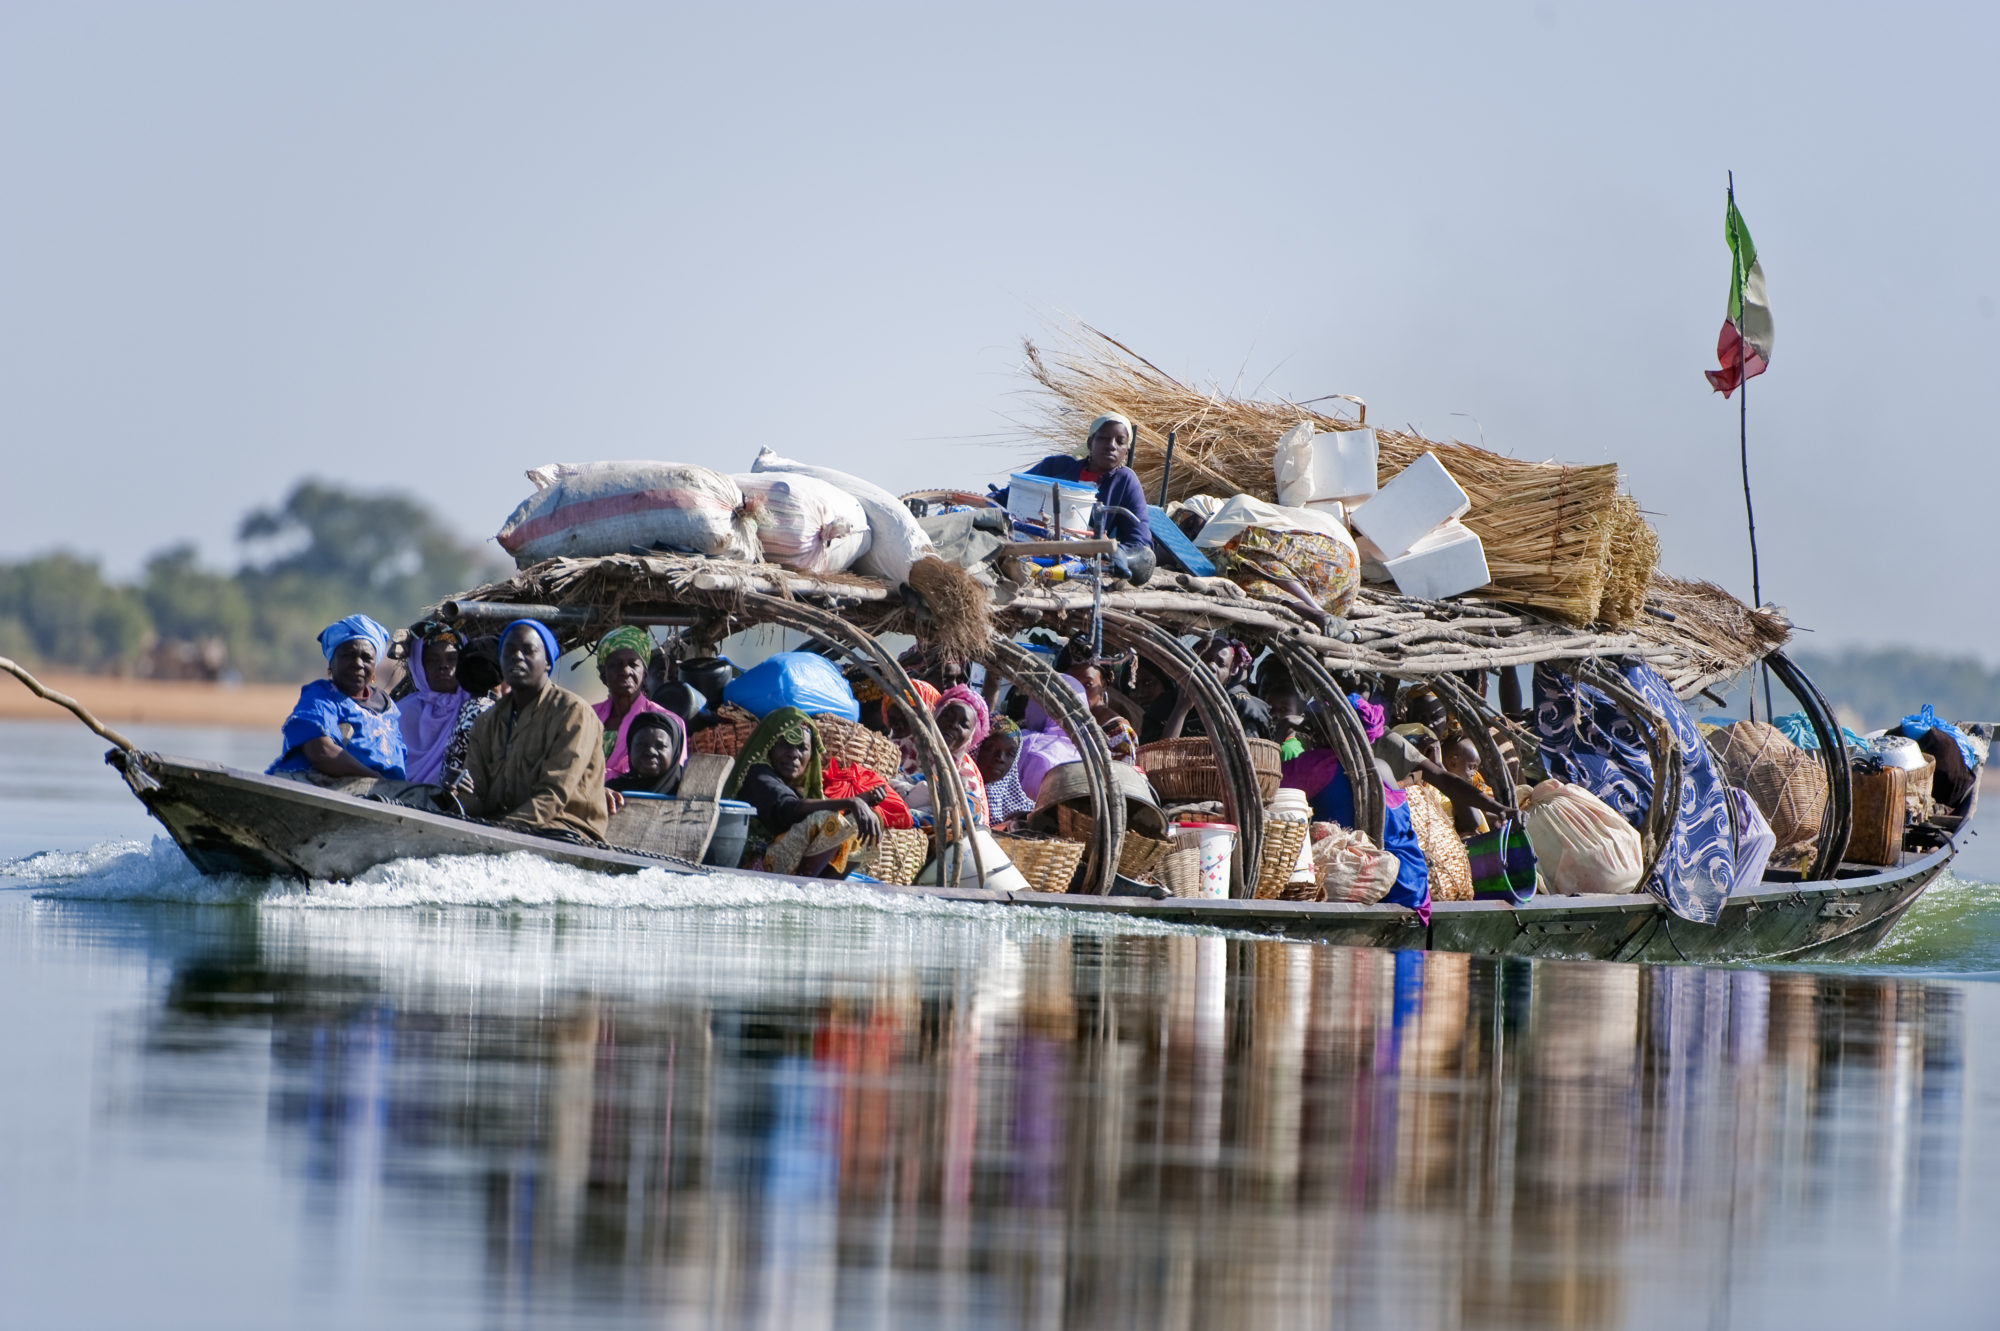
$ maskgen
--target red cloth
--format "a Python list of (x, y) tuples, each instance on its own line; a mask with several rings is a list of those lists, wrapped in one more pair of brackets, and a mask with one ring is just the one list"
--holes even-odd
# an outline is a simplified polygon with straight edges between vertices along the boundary
[(884, 788), (887, 792), (874, 809), (886, 828), (905, 829), (915, 826), (914, 819), (907, 805), (878, 772), (858, 764), (843, 764), (837, 759), (829, 758), (823, 770), (824, 797), (828, 799), (842, 799), (862, 796), (877, 788)]

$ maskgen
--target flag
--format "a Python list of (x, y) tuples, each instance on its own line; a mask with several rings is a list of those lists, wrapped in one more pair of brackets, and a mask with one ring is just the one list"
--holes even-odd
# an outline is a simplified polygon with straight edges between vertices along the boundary
[(1703, 372), (1713, 388), (1728, 398), (1745, 379), (1764, 373), (1772, 348), (1773, 324), (1765, 290), (1764, 278), (1753, 242), (1733, 200), (1733, 188), (1728, 197), (1724, 235), (1732, 254), (1732, 280), (1728, 311), (1718, 339), (1717, 356), (1720, 369)]

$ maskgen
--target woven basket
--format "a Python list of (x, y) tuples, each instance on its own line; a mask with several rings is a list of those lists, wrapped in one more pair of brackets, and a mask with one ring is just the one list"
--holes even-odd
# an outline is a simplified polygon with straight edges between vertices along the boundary
[(758, 724), (757, 718), (744, 709), (725, 703), (717, 712), (718, 719), (715, 724), (692, 735), (690, 745), (692, 752), (734, 757), (738, 754)]
[(1439, 792), (1426, 783), (1407, 787), (1405, 793), (1415, 836), (1428, 868), (1430, 894), (1434, 901), (1471, 901), (1475, 899), (1469, 857), (1463, 842), (1458, 838), (1450, 815), (1445, 812)]
[(921, 829), (885, 829), (866, 870), (869, 874), (886, 884), (909, 885), (914, 883), (916, 875), (928, 858), (931, 844), (929, 834)]
[(1155, 871), (1162, 883), (1176, 897), (1192, 898), (1203, 896), (1200, 850), (1197, 843), (1171, 850), (1162, 857)]
[(1782, 863), (1789, 853), (1809, 848), (1821, 829), (1829, 793), (1826, 773), (1817, 755), (1797, 747), (1771, 724), (1744, 720), (1704, 737), (1728, 784), (1741, 787), (1749, 794), (1772, 828), (1777, 843), (1773, 863)]
[(883, 776), (893, 776), (900, 770), (902, 759), (901, 750), (895, 742), (859, 724), (831, 714), (823, 714), (812, 718), (822, 738), (827, 757), (849, 765), (856, 765), (870, 769)]
[(1936, 810), (1934, 804), (1933, 789), (1936, 770), (1936, 759), (1927, 757), (1921, 768), (1907, 770), (1905, 788), (1907, 821), (1912, 824), (1923, 822), (1930, 818)]
[(1086, 848), (1081, 843), (1050, 837), (1007, 836), (995, 834), (993, 839), (1027, 880), (1033, 890), (1052, 893), (1066, 893)]
[(1310, 825), (1307, 821), (1291, 819), (1267, 819), (1264, 824), (1264, 833), (1255, 896), (1262, 899), (1276, 899), (1281, 897), (1298, 865), (1300, 854), (1310, 836)]
[[(1140, 766), (1152, 783), (1162, 805), (1222, 800), (1225, 796), (1222, 772), (1212, 743), (1206, 736), (1160, 741), (1139, 747)], [(1254, 738), (1246, 740), (1263, 803), (1269, 803), (1276, 795), (1282, 779), (1281, 747), (1276, 742)]]
[[(1172, 848), (1171, 842), (1142, 835), (1128, 829), (1121, 847), (1117, 871), (1127, 877), (1137, 879), (1148, 875)], [(1059, 834), (1065, 839), (1082, 844), (1087, 848), (1094, 835), (1094, 817), (1068, 805), (1057, 807), (1057, 822)]]

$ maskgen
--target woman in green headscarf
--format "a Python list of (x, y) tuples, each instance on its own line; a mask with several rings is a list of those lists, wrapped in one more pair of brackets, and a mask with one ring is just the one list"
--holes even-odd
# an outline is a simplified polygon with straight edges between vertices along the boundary
[(741, 866), (806, 877), (844, 877), (848, 855), (861, 843), (873, 844), (880, 836), (881, 822), (866, 798), (826, 799), (823, 794), (824, 746), (816, 728), (802, 711), (787, 706), (767, 714), (742, 748), (724, 788), (724, 796), (751, 804), (757, 813), (751, 821)]
[[(595, 653), (599, 676), (607, 691), (606, 699), (592, 707), (602, 726), (606, 781), (625, 777), (630, 769), (629, 748), (631, 727), (638, 717), (649, 713), (668, 714), (668, 710), (647, 698), (643, 691), (652, 641), (645, 629), (627, 624), (611, 631), (600, 640)], [(687, 748), (683, 733), (678, 762), (685, 765)]]

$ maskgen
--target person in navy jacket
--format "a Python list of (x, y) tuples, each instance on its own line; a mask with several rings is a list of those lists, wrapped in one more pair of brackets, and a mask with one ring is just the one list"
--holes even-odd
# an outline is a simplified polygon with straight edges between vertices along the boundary
[[(1155, 567), (1147, 502), (1138, 478), (1130, 466), (1135, 431), (1129, 419), (1116, 413), (1098, 416), (1089, 427), (1087, 456), (1053, 455), (1037, 463), (1026, 474), (1096, 485), (1098, 501), (1112, 508), (1106, 532), (1119, 545), (1112, 561), (1117, 572), (1137, 585), (1149, 579)], [(1005, 491), (998, 498), (1005, 504)]]

